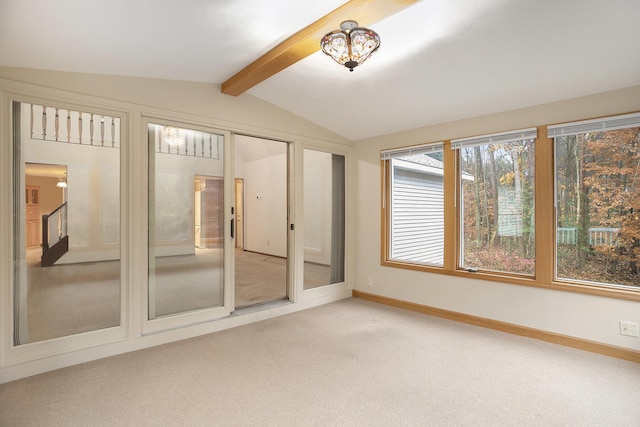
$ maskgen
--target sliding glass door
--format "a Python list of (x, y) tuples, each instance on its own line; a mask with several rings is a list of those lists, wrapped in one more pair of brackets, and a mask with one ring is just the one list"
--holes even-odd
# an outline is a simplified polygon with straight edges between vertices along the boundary
[(289, 234), (289, 204), (288, 183), (289, 157), (290, 145), (285, 142), (243, 135), (235, 135), (234, 142), (236, 191), (235, 208), (236, 231), (235, 236), (237, 242), (234, 254), (235, 282), (234, 290), (235, 294), (234, 303), (237, 308), (247, 307), (288, 298)]
[(224, 133), (188, 127), (155, 123), (148, 123), (148, 219), (148, 319), (153, 320), (188, 313), (206, 312), (218, 308), (221, 315), (227, 314), (230, 308), (225, 309), (225, 248), (228, 223), (225, 217), (225, 195), (227, 191), (225, 184)]
[(120, 194), (121, 118), (114, 115), (33, 103), (13, 102), (13, 211), (14, 229), (13, 252), (14, 257), (13, 316), (15, 346), (114, 328), (121, 325), (121, 224)]
[[(123, 144), (122, 137), (127, 134), (126, 114), (14, 102), (12, 158), (13, 231), (13, 346), (63, 339), (79, 346), (93, 345), (134, 334), (166, 330), (228, 316), (235, 308), (298, 297), (296, 291), (345, 282), (345, 156), (303, 148), (303, 176), (293, 178), (294, 143), (240, 135), (203, 126), (183, 124), (166, 120), (141, 118), (146, 137), (144, 146)], [(289, 191), (299, 177), (304, 179), (304, 221), (296, 231)], [(290, 261), (297, 230), (305, 236), (304, 277)], [(43, 354), (59, 344), (55, 342), (37, 346), (35, 354)]]

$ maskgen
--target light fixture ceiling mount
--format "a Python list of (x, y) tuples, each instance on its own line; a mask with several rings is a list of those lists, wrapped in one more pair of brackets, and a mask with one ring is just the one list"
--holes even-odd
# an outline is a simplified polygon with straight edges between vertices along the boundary
[(183, 146), (186, 142), (186, 136), (182, 129), (177, 128), (173, 126), (166, 126), (163, 130), (163, 134), (162, 136), (166, 144), (171, 147), (178, 147)]
[(67, 188), (66, 173), (66, 171), (64, 175), (64, 176), (59, 177), (57, 184), (56, 182), (56, 187), (61, 188)]
[(333, 31), (327, 34), (322, 38), (320, 43), (322, 51), (331, 57), (338, 63), (348, 68), (352, 72), (354, 68), (361, 64), (375, 52), (380, 47), (380, 38), (378, 34), (372, 30), (358, 26), (357, 22), (353, 20), (346, 20), (341, 23), (340, 30)]

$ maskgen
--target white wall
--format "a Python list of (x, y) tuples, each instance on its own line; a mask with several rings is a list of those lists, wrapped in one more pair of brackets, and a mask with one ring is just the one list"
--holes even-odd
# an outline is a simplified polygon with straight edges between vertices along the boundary
[[(244, 218), (245, 222), (245, 249), (251, 251), (287, 258), (287, 153), (255, 160), (244, 164), (245, 171), (244, 176), (245, 206)], [(285, 150), (287, 145), (280, 142)]]
[[(405, 132), (356, 142), (356, 214), (355, 247), (352, 255), (355, 259), (355, 278), (354, 289), (429, 306), (482, 317), (636, 350), (640, 350), (640, 339), (622, 336), (619, 332), (619, 320), (627, 320), (640, 323), (640, 302), (620, 299), (478, 280), (380, 266), (381, 193), (380, 188), (380, 150), (390, 148), (516, 129), (640, 110), (640, 85), (626, 89), (524, 109), (437, 125)], [(368, 286), (368, 278), (373, 278), (374, 287)]]
[(215, 177), (223, 177), (223, 159), (216, 159), (168, 154), (155, 153), (155, 183), (156, 187), (155, 198), (155, 220), (154, 229), (156, 245), (154, 249), (156, 256), (183, 255), (195, 252), (195, 240), (194, 183), (195, 175)]

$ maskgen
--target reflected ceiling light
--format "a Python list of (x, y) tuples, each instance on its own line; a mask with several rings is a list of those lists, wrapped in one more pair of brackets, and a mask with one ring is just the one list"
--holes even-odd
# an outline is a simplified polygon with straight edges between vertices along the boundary
[(181, 129), (171, 126), (166, 126), (163, 131), (163, 138), (166, 144), (173, 147), (180, 146), (185, 144), (185, 136)]
[(347, 67), (352, 72), (355, 67), (361, 64), (374, 52), (380, 47), (380, 38), (378, 34), (370, 29), (359, 27), (357, 22), (352, 20), (348, 20), (341, 23), (340, 30), (333, 31), (325, 35), (322, 39), (320, 44), (323, 52), (331, 57), (338, 63)]
[(56, 183), (56, 187), (61, 188), (67, 188), (66, 175), (65, 173), (65, 176), (59, 178), (58, 182)]

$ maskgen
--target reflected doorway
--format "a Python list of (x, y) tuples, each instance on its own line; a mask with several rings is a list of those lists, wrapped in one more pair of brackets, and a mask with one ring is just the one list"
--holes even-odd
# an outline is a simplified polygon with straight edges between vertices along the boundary
[(241, 135), (235, 135), (236, 218), (237, 224), (235, 259), (235, 308), (242, 308), (279, 300), (287, 299), (288, 279), (288, 193), (289, 143)]
[[(65, 194), (67, 169), (66, 165), (43, 164), (37, 163), (25, 163), (25, 192), (26, 214), (26, 246), (29, 248), (36, 247), (40, 248), (43, 243), (42, 238), (42, 215), (51, 216), (61, 208), (65, 201)], [(55, 233), (59, 225), (57, 223), (56, 230), (50, 230)]]
[(194, 182), (194, 227), (195, 247), (199, 249), (216, 248), (222, 248), (224, 241), (224, 223), (223, 212), (221, 207), (224, 201), (224, 179), (219, 177), (196, 175)]

